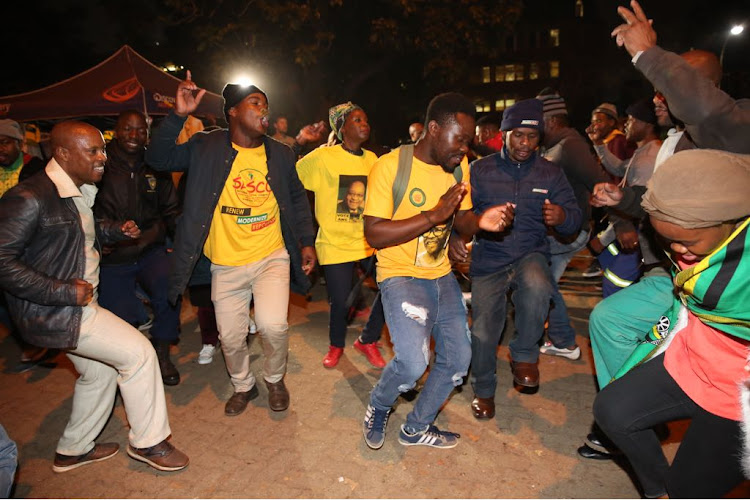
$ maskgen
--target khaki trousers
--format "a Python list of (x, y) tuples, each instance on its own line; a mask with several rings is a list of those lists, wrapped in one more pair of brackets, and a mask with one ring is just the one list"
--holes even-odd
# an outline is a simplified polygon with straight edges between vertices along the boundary
[(157, 359), (153, 346), (139, 331), (109, 311), (93, 302), (84, 308), (78, 345), (76, 349), (68, 351), (67, 355), (80, 375), (75, 385), (71, 415), (57, 447), (57, 452), (66, 455), (75, 456), (87, 453), (94, 447), (94, 441), (104, 427), (112, 411), (118, 385), (130, 427), (129, 442), (133, 447), (142, 448), (154, 446), (169, 436), (171, 432), (168, 420), (164, 391)]
[(288, 316), (290, 273), (290, 261), (286, 248), (281, 248), (260, 261), (241, 266), (231, 266), (211, 265), (212, 280), (211, 291), (222, 348), (228, 372), (236, 392), (248, 392), (257, 382), (250, 368), (250, 363), (248, 343), (249, 312), (250, 302), (254, 299), (254, 316), (262, 342), (264, 354), (263, 377), (268, 383), (276, 383), (285, 376), (288, 353)]

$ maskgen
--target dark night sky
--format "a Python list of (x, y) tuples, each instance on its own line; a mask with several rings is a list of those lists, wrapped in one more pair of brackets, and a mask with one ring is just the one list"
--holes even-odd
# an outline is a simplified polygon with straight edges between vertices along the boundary
[[(6, 18), (0, 36), (6, 55), (3, 77), (0, 81), (0, 96), (38, 89), (74, 75), (105, 59), (123, 45), (128, 44), (156, 64), (172, 62), (191, 68), (199, 68), (206, 57), (196, 49), (194, 38), (189, 30), (164, 26), (159, 20), (157, 10), (162, 4), (145, 0), (72, 0), (61, 2), (54, 0), (16, 3), (13, 8), (22, 10), (15, 20)], [(693, 47), (719, 52), (729, 27), (735, 23), (744, 22), (747, 28), (745, 33), (728, 41), (725, 56), (725, 71), (750, 73), (750, 0), (682, 0), (644, 0), (642, 4), (647, 14), (652, 18), (659, 37), (658, 43), (665, 48), (679, 52)], [(603, 43), (613, 43), (606, 34), (620, 22), (615, 7), (625, 3), (609, 0), (586, 0), (586, 16), (596, 16), (602, 23)], [(572, 9), (574, 0), (529, 0), (526, 4), (534, 4), (534, 15), (542, 16), (560, 8)], [(194, 75), (195, 79), (214, 92), (220, 92), (226, 68), (214, 68), (206, 74)], [(279, 62), (270, 78), (271, 85), (290, 74), (293, 65), (288, 61)], [(298, 97), (309, 101), (316, 99), (316, 95), (305, 95), (304, 84)], [(379, 106), (369, 114), (389, 112), (388, 106)], [(384, 89), (382, 99), (387, 102), (388, 89)], [(307, 120), (313, 117), (298, 117), (298, 120)], [(627, 66), (627, 57), (623, 57), (623, 64)]]

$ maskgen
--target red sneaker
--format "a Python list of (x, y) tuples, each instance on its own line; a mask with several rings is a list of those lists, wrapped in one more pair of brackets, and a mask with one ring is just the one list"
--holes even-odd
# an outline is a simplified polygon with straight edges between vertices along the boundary
[(372, 366), (376, 368), (384, 368), (386, 364), (375, 342), (366, 344), (361, 343), (359, 339), (357, 339), (354, 344), (354, 348), (364, 354), (367, 359)]
[(323, 365), (327, 368), (331, 368), (335, 367), (338, 363), (340, 359), (343, 354), (344, 349), (339, 347), (333, 346), (331, 345), (328, 352), (323, 360)]

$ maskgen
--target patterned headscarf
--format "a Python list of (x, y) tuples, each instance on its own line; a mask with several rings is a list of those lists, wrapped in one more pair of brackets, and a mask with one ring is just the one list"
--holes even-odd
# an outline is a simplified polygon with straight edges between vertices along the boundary
[(339, 140), (343, 140), (342, 134), (341, 130), (349, 113), (355, 110), (362, 109), (361, 107), (349, 101), (332, 107), (329, 110), (329, 121), (332, 131), (335, 133)]

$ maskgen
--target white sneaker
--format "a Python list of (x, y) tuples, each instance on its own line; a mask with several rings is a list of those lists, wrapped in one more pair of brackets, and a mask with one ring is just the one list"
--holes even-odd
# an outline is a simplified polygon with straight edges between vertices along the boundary
[(216, 346), (209, 344), (204, 344), (199, 354), (198, 359), (198, 364), (204, 365), (211, 363), (216, 349)]
[(540, 353), (550, 355), (564, 357), (568, 359), (575, 360), (579, 359), (581, 355), (580, 348), (577, 346), (573, 349), (555, 347), (550, 341), (546, 341), (540, 349)]
[(257, 331), (257, 326), (252, 316), (250, 316), (249, 319), (249, 334), (253, 335), (258, 333), (258, 329)]

